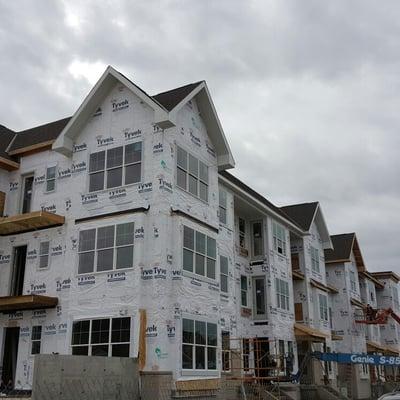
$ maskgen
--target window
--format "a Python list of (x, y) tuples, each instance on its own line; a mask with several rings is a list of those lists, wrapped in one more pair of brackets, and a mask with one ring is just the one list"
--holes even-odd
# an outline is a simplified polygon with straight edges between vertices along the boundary
[(227, 194), (225, 190), (219, 189), (219, 219), (220, 223), (225, 224), (227, 223)]
[(229, 278), (228, 269), (228, 258), (224, 256), (220, 256), (220, 287), (222, 292), (227, 293), (228, 293), (228, 276)]
[(230, 371), (230, 332), (226, 331), (222, 331), (221, 336), (222, 334), (222, 370), (225, 371)]
[(273, 223), (273, 242), (274, 250), (283, 255), (286, 256), (286, 244), (285, 229), (280, 225), (274, 222)]
[(137, 142), (128, 145), (110, 149), (90, 154), (89, 169), (89, 192), (97, 191), (106, 188), (113, 188), (134, 183), (139, 183), (141, 180), (142, 146), (142, 142)]
[(248, 286), (247, 281), (247, 277), (242, 275), (241, 278), (241, 306), (246, 307), (247, 307), (247, 292)]
[(178, 146), (177, 151), (177, 186), (199, 198), (207, 202), (208, 200), (208, 166)]
[(55, 190), (56, 176), (56, 167), (54, 166), (52, 167), (48, 167), (46, 170), (46, 192), (51, 192)]
[(263, 236), (262, 234), (263, 226), (261, 221), (257, 221), (252, 223), (252, 253), (253, 257), (258, 257), (263, 255)]
[(356, 279), (354, 271), (350, 271), (350, 283), (351, 291), (356, 292), (357, 292)]
[(239, 219), (239, 246), (244, 249), (245, 247), (246, 249), (246, 238), (245, 240), (246, 232), (246, 224), (244, 219), (240, 218)]
[(290, 309), (289, 302), (289, 286), (288, 282), (285, 281), (278, 278), (275, 278), (276, 289), (277, 303), (277, 307), (282, 309), (284, 310), (288, 310)]
[(281, 371), (284, 371), (285, 369), (285, 347), (284, 340), (279, 340), (278, 342), (279, 360), (279, 367)]
[(249, 371), (250, 365), (250, 339), (246, 338), (245, 337), (242, 341), (242, 351), (243, 363), (243, 367), (244, 371)]
[(78, 249), (79, 260), (78, 273), (81, 274), (129, 268), (133, 267), (134, 222), (97, 228), (81, 231), (79, 237), (79, 251)]
[(73, 355), (105, 356), (124, 357), (129, 357), (130, 339), (130, 317), (124, 317), (122, 318), (111, 318), (87, 320), (75, 321), (72, 328), (72, 339), (71, 346)]
[(49, 246), (50, 242), (48, 241), (44, 242), (41, 242), (39, 248), (39, 268), (47, 268), (49, 264)]
[(182, 321), (182, 369), (197, 370), (216, 370), (217, 333), (217, 324), (208, 322), (183, 318)]
[(184, 225), (183, 252), (183, 270), (213, 279), (216, 279), (216, 240), (200, 232), (194, 230)]
[(34, 326), (32, 327), (31, 346), (31, 353), (32, 355), (36, 354), (40, 354), (41, 347), (42, 327), (43, 326)]
[(319, 273), (320, 272), (319, 261), (319, 252), (317, 248), (311, 247), (311, 260), (312, 270)]
[(397, 287), (393, 286), (392, 288), (394, 304), (395, 304), (395, 308), (399, 309), (400, 308), (399, 305), (399, 296)]
[(325, 320), (323, 321), (328, 321), (328, 303), (327, 298), (325, 295), (319, 294), (319, 301), (320, 315), (320, 319)]

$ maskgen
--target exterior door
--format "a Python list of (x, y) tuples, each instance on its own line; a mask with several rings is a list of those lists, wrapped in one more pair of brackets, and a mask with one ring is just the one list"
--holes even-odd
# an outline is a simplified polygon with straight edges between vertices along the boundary
[(3, 351), (3, 357), (2, 376), (1, 374), (2, 381), (5, 386), (10, 389), (15, 388), (15, 379), (17, 363), (18, 350), (20, 327), (6, 327), (5, 330), (5, 337)]
[(266, 299), (265, 277), (253, 277), (253, 310), (254, 310), (253, 314), (255, 320), (264, 320), (267, 318), (266, 313)]
[(24, 280), (26, 259), (27, 251), (27, 245), (24, 246), (14, 247), (13, 254), (13, 266), (11, 282), (10, 295), (13, 296), (21, 296), (23, 293)]
[(23, 179), (23, 184), (22, 203), (22, 207), (21, 212), (24, 213), (29, 213), (31, 210), (32, 195), (33, 189), (33, 185), (34, 177), (35, 176), (31, 175), (29, 176), (25, 176)]

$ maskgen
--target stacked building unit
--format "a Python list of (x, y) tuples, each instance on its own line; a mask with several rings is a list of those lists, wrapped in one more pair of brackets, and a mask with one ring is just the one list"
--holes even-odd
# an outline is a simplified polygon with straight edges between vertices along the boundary
[[(17, 133), (1, 126), (0, 173), (0, 278), (0, 332), (2, 381), (23, 389), (31, 389), (34, 354), (45, 353), (129, 357), (139, 357), (144, 371), (172, 371), (175, 382), (221, 378), (221, 373), (258, 378), (284, 378), (299, 371), (304, 382), (322, 383), (327, 380), (335, 387), (343, 386), (343, 374), (337, 365), (309, 366), (307, 361), (310, 351), (333, 351), (366, 352), (368, 342), (399, 352), (399, 329), (388, 326), (368, 329), (354, 322), (355, 307), (362, 308), (375, 289), (373, 305), (398, 307), (397, 274), (370, 274), (365, 269), (355, 236), (347, 259), (335, 257), (344, 244), (330, 236), (319, 202), (278, 208), (227, 171), (235, 164), (205, 81), (150, 96), (110, 66), (72, 117)], [(363, 379), (369, 382), (370, 376), (354, 369), (349, 372), (360, 388), (356, 393), (357, 398), (364, 398)]]

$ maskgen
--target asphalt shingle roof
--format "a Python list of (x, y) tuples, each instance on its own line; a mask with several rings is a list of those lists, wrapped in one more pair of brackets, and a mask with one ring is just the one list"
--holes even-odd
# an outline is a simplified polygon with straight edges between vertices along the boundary
[(310, 203), (306, 203), (290, 205), (282, 207), (281, 206), (281, 210), (286, 214), (306, 231), (310, 229), (313, 219), (316, 210), (318, 206), (318, 202), (312, 202)]
[(7, 154), (6, 150), (12, 140), (16, 134), (15, 132), (6, 127), (2, 125), (0, 125), (0, 157), (2, 157), (9, 160), (13, 160), (13, 158)]
[(355, 233), (345, 233), (347, 234), (332, 235), (331, 238), (333, 246), (333, 250), (329, 249), (325, 250), (324, 255), (325, 253), (325, 262), (332, 262), (342, 260), (349, 260), (351, 256), (351, 253), (355, 236)]

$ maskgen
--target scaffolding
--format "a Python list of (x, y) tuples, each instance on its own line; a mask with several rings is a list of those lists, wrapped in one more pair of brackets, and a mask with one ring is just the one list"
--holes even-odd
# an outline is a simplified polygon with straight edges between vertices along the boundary
[(278, 339), (270, 339), (257, 337), (251, 338), (232, 338), (228, 337), (223, 338), (222, 359), (224, 371), (229, 372), (224, 379), (236, 381), (240, 384), (243, 389), (250, 390), (254, 395), (254, 390), (262, 391), (266, 391), (279, 397), (281, 393), (280, 382), (291, 382), (293, 378), (292, 374), (294, 357), (293, 353), (285, 353), (283, 348), (280, 348)]

